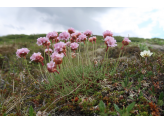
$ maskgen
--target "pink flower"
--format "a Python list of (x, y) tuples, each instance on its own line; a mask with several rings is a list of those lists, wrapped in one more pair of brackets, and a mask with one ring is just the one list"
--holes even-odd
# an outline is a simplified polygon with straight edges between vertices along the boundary
[(77, 35), (76, 33), (72, 33), (71, 35), (72, 39), (75, 39), (76, 41)]
[(69, 40), (67, 43), (66, 41), (66, 45), (69, 47), (71, 43)]
[(51, 63), (47, 63), (47, 70), (51, 73), (57, 72), (59, 75), (59, 72), (55, 69), (57, 69), (57, 65), (56, 67), (55, 62), (51, 61), (49, 62)]
[(76, 42), (80, 42), (79, 37), (78, 39), (77, 37)]
[(111, 31), (107, 30), (103, 33), (103, 38), (106, 38), (106, 36), (110, 36), (113, 37), (113, 33)]
[(88, 37), (90, 37), (92, 35), (92, 31), (88, 30), (87, 30), (83, 33)]
[(45, 49), (45, 53), (48, 55), (52, 53), (53, 51), (50, 47), (49, 49)]
[(93, 38), (94, 43), (95, 41), (95, 44), (97, 39), (95, 35)]
[[(129, 40), (129, 38), (125, 37), (123, 40), (125, 44), (124, 45), (128, 45), (130, 41), (131, 42), (131, 40)], [(127, 43), (128, 43), (128, 44)]]
[(60, 54), (60, 53), (64, 53), (66, 56), (66, 43), (62, 42), (60, 42), (55, 44), (54, 45), (54, 50)]
[[(54, 51), (54, 53), (52, 53), (52, 55), (50, 56), (52, 61), (53, 61), (55, 58), (63, 58), (64, 57), (64, 54), (62, 53), (60, 54), (58, 52)], [(59, 54), (59, 55), (58, 54)], [(58, 55), (58, 56), (57, 55)], [(56, 57), (57, 56), (57, 57)]]
[(70, 40), (72, 44), (74, 42), (77, 40), (72, 38), (72, 36)]
[(21, 49), (17, 49), (16, 56), (19, 58), (24, 57), (28, 54), (30, 50), (26, 49), (28, 48), (23, 48)]
[[(63, 53), (59, 54), (58, 52), (54, 52), (50, 57), (52, 58), (50, 59), (56, 63), (54, 64), (57, 64), (58, 65), (62, 63), (62, 58), (63, 60), (64, 54)], [(60, 66), (59, 65), (59, 67), (60, 67)]]
[(81, 41), (85, 42), (87, 38), (87, 36), (82, 33), (83, 34), (79, 35), (78, 39), (79, 37), (79, 41)]
[(59, 34), (59, 40), (65, 40), (65, 43), (67, 39), (68, 41), (70, 37), (70, 34), (67, 32), (63, 32)]
[(75, 32), (77, 38), (79, 35), (81, 35), (81, 32)]
[(36, 53), (35, 53), (30, 57), (31, 61), (34, 61), (38, 63), (39, 62), (43, 65), (44, 65), (43, 62), (44, 58), (42, 57), (40, 52)]
[(37, 39), (37, 42), (38, 46), (42, 45), (42, 37), (41, 37)]
[(73, 42), (75, 43), (72, 43), (70, 44), (71, 50), (76, 51), (74, 50), (78, 50), (77, 49), (79, 45), (80, 44)]
[(76, 31), (72, 28), (69, 28), (68, 31), (70, 34), (74, 33)]
[(47, 46), (47, 49), (49, 47), (51, 43), (47, 37), (41, 37), (37, 39), (37, 42), (38, 46), (43, 45), (43, 46)]
[(59, 42), (59, 38), (58, 36), (55, 40), (56, 43)]
[(125, 37), (122, 42), (123, 45), (121, 49), (124, 49), (122, 48), (130, 43), (128, 42), (130, 42), (132, 41), (128, 39), (130, 38)]
[(54, 31), (53, 32), (49, 32), (46, 36), (49, 40), (52, 39), (52, 40), (57, 38), (58, 37), (58, 33)]
[(105, 43), (106, 43), (108, 47), (114, 47), (118, 45), (114, 43), (117, 43), (115, 39), (113, 37), (107, 36), (105, 39)]
[(91, 37), (90, 36), (89, 41), (92, 42), (93, 45), (93, 37)]
[(113, 37), (107, 36), (105, 39), (105, 43), (107, 46), (106, 52), (109, 46), (110, 47), (114, 47), (118, 45), (114, 43), (117, 43), (115, 39)]

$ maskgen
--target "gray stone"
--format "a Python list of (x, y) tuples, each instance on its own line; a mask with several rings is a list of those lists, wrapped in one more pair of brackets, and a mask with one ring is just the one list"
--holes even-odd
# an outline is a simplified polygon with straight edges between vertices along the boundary
[(145, 44), (149, 47), (152, 47), (150, 48), (160, 51), (162, 51), (163, 53), (164, 49), (164, 45), (159, 45), (146, 43), (142, 43), (140, 44)]

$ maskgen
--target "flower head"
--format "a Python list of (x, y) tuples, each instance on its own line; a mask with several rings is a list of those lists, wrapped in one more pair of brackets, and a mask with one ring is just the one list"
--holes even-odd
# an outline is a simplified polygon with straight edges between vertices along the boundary
[(93, 36), (93, 40), (96, 44), (96, 40), (97, 40), (96, 36)]
[(125, 37), (122, 42), (122, 44), (126, 46), (126, 45), (130, 44), (128, 43), (132, 41), (128, 39), (130, 38)]
[(76, 42), (80, 42), (79, 37), (78, 39), (77, 37)]
[(145, 49), (144, 51), (140, 53), (141, 56), (145, 58), (146, 57), (150, 57), (153, 53), (150, 52), (150, 50), (146, 51)]
[(62, 62), (62, 58), (63, 60), (64, 54), (63, 53), (59, 54), (58, 52), (55, 52), (50, 56), (52, 61), (53, 61), (57, 64), (61, 64)]
[(71, 50), (77, 50), (77, 49), (79, 45), (80, 44), (73, 42), (75, 43), (72, 43), (70, 44)]
[(59, 42), (59, 37), (58, 37), (55, 39), (56, 43)]
[(41, 45), (49, 47), (51, 43), (47, 37), (41, 37), (37, 39), (37, 43), (39, 47)]
[(107, 36), (111, 36), (112, 38), (113, 34), (111, 31), (107, 30), (103, 33), (103, 38), (106, 38)]
[(105, 38), (105, 42), (108, 47), (114, 47), (118, 45), (114, 43), (117, 43), (115, 39), (112, 37), (108, 36)]
[(58, 37), (58, 33), (54, 31), (53, 32), (49, 32), (46, 36), (49, 40), (52, 39), (52, 40), (57, 38)]
[(66, 41), (66, 45), (69, 47), (71, 43), (69, 40), (67, 43)]
[(81, 32), (75, 32), (77, 39), (79, 36), (80, 34), (81, 36)]
[(79, 41), (84, 41), (82, 42), (86, 41), (87, 37), (86, 35), (82, 33), (83, 34), (79, 35), (78, 39), (79, 37)]
[(58, 52), (54, 51), (55, 52), (51, 54), (53, 55), (50, 56), (52, 61), (56, 58), (63, 58), (64, 56), (64, 54), (63, 53), (59, 54)]
[(76, 40), (77, 36), (77, 34), (76, 33), (72, 33), (71, 36), (71, 38)]
[(56, 70), (57, 68), (57, 67), (55, 63), (56, 62), (50, 61), (50, 63), (47, 63), (47, 70), (51, 73), (57, 72), (58, 74), (60, 73)]
[(114, 47), (118, 45), (114, 43), (117, 43), (115, 39), (113, 37), (107, 36), (105, 39), (105, 43), (107, 46), (106, 52), (108, 49), (108, 47)]
[(87, 30), (83, 33), (88, 37), (92, 36), (92, 31), (88, 30)]
[[(62, 42), (61, 42), (54, 44), (54, 50), (60, 54), (60, 53), (66, 53), (66, 43)], [(65, 54), (65, 55), (66, 55), (67, 54)]]
[(72, 36), (70, 40), (72, 44), (74, 42), (77, 40), (72, 38)]
[(48, 56), (50, 52), (50, 55), (53, 51), (50, 47), (49, 49), (45, 49), (45, 52)]
[(43, 64), (41, 65), (45, 65), (43, 63), (44, 58), (42, 57), (40, 52), (36, 53), (35, 53), (30, 57), (31, 61), (34, 61), (38, 63), (39, 62)]
[(16, 56), (19, 58), (24, 57), (28, 54), (30, 50), (27, 49), (29, 48), (23, 48), (21, 49), (17, 49)]
[(69, 40), (70, 36), (71, 35), (67, 32), (63, 32), (59, 34), (59, 40), (66, 40), (64, 41)]
[(92, 42), (93, 45), (93, 37), (91, 37), (90, 36), (89, 41)]
[(69, 28), (68, 31), (70, 34), (74, 33), (76, 31), (72, 28)]

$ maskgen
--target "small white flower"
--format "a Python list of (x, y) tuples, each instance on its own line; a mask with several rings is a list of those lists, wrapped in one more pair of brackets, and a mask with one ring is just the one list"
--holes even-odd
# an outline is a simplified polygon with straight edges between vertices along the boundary
[(143, 57), (150, 57), (153, 53), (150, 52), (150, 50), (147, 51), (145, 50), (139, 54)]

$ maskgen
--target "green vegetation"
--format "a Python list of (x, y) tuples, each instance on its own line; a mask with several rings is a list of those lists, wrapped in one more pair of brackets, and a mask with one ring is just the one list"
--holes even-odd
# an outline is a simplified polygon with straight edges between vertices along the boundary
[[(147, 42), (154, 44), (161, 44), (158, 42), (163, 42), (163, 39), (146, 39), (134, 37), (130, 38), (131, 42), (121, 50), (123, 37), (119, 36), (114, 36), (117, 42), (118, 46), (113, 48), (109, 48), (107, 52), (105, 52), (106, 47), (102, 36), (97, 36), (97, 43), (93, 44), (89, 42), (85, 44), (81, 44), (76, 52), (78, 55), (74, 58), (71, 57), (71, 50), (67, 47), (67, 56), (63, 58), (60, 68), (57, 68), (60, 74), (54, 73), (48, 73), (46, 63), (49, 63), (49, 57), (45, 53), (44, 66), (41, 66), (39, 63), (31, 62), (29, 57), (35, 52), (40, 52), (44, 55), (44, 47), (36, 45), (37, 38), (46, 36), (46, 34), (26, 35), (23, 34), (19, 35), (9, 35), (0, 37), (0, 116), (36, 116), (40, 111), (40, 115), (59, 116), (91, 116), (95, 115), (108, 116), (164, 116), (164, 93), (163, 95), (164, 86), (163, 82), (164, 78), (164, 56), (162, 51), (151, 50), (146, 45), (139, 43)], [(30, 51), (26, 58), (17, 58), (15, 53), (18, 49), (27, 47)], [(149, 57), (146, 65), (145, 59), (140, 56), (140, 52), (148, 49), (154, 54), (150, 57)], [(104, 48), (101, 52), (96, 49)], [(94, 57), (97, 62), (95, 65)], [(97, 58), (102, 57), (102, 60)]]

